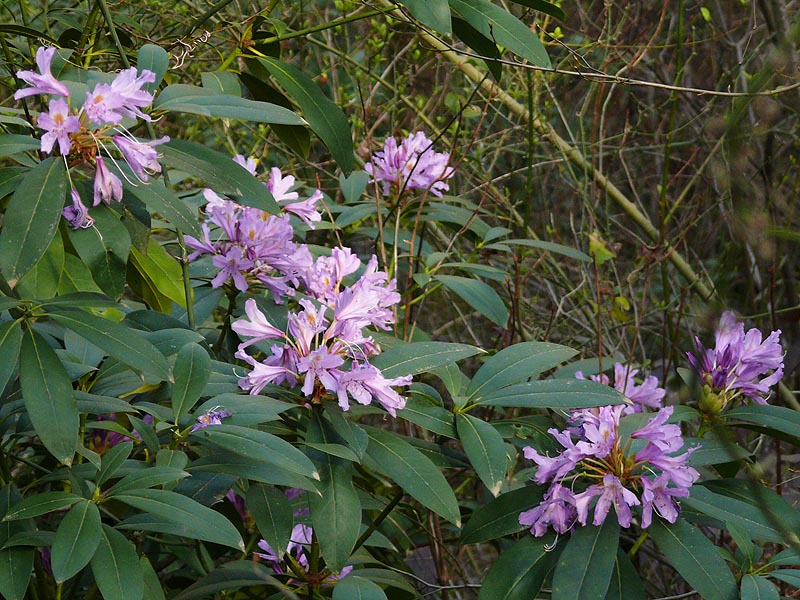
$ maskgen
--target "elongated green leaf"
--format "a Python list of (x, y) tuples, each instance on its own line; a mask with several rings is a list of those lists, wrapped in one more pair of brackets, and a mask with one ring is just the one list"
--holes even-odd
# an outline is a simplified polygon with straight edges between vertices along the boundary
[(18, 283), (16, 289), (22, 298), (35, 298), (44, 299), (51, 298), (56, 295), (65, 266), (65, 249), (61, 234), (57, 232), (41, 259), (34, 266)]
[(156, 466), (129, 473), (106, 492), (106, 497), (112, 497), (117, 495), (126, 493), (131, 490), (144, 489), (181, 480), (189, 476), (189, 473), (177, 468), (165, 466)]
[[(166, 306), (161, 307), (162, 312), (168, 312), (173, 301), (183, 307), (187, 305), (186, 291), (182, 283), (180, 266), (175, 258), (167, 252), (155, 239), (150, 238), (146, 254), (139, 252), (135, 247), (131, 247), (130, 263), (142, 277), (146, 290), (155, 295), (165, 299)], [(145, 296), (148, 301), (151, 299)]]
[[(361, 519), (361, 503), (352, 482), (354, 469), (351, 463), (317, 452), (310, 452), (311, 457), (319, 464), (321, 477), (319, 487), (321, 495), (309, 495), (309, 503), (313, 528), (318, 538), (321, 550), (327, 564), (335, 571), (341, 570), (346, 564), (360, 533)], [(316, 418), (310, 423), (307, 433), (307, 439), (313, 443), (328, 445), (339, 439), (327, 422)]]
[(16, 370), (23, 336), (21, 324), (18, 320), (1, 322), (0, 325), (0, 394)]
[(410, 396), (407, 400), (406, 406), (402, 410), (398, 412), (398, 416), (440, 435), (452, 438), (456, 438), (456, 431), (454, 425), (454, 416), (452, 412), (440, 406), (431, 403), (415, 396)]
[(536, 379), (539, 374), (560, 364), (576, 355), (577, 351), (561, 345), (541, 342), (524, 342), (507, 347), (496, 354), (486, 359), (483, 365), (474, 376), (465, 395), (476, 398), (489, 394), (503, 387), (530, 379)]
[(338, 583), (335, 588), (332, 596), (333, 600), (386, 600), (387, 597), (382, 588), (368, 579), (352, 574), (347, 576)]
[(449, 0), (450, 7), (458, 13), (477, 30), (487, 38), (506, 48), (537, 66), (550, 68), (551, 64), (544, 47), (538, 37), (530, 28), (504, 9), (487, 0)]
[[(502, 76), (502, 63), (497, 60), (492, 60), (501, 58), (501, 53), (494, 42), (483, 35), (465, 20), (453, 14), (452, 19), (452, 25), (453, 33), (476, 54), (481, 58), (496, 80), (500, 80)], [(491, 245), (497, 247), (497, 244)]]
[(207, 427), (193, 433), (197, 438), (206, 440), (217, 446), (243, 456), (276, 465), (298, 474), (318, 480), (319, 476), (315, 466), (303, 453), (286, 441), (274, 435), (254, 429), (231, 425), (224, 424)]
[(668, 524), (659, 519), (654, 520), (649, 530), (654, 541), (681, 576), (703, 597), (724, 600), (737, 600), (738, 590), (732, 573), (714, 545), (698, 530), (681, 518), (673, 524)]
[(274, 487), (256, 483), (249, 487), (246, 498), (246, 505), (248, 510), (253, 517), (259, 532), (274, 551), (280, 555), (284, 553), (290, 540), (293, 523), (293, 512), (291, 504), (284, 494)]
[(242, 97), (242, 91), (239, 79), (235, 74), (227, 71), (214, 71), (210, 72), (205, 72), (201, 74), (203, 88), (221, 94)]
[(0, 157), (9, 156), (21, 152), (38, 150), (42, 144), (40, 140), (27, 135), (5, 134), (0, 134)]
[(646, 600), (647, 598), (643, 584), (635, 568), (625, 552), (620, 548), (618, 551), (611, 577), (610, 583), (604, 600)]
[[(746, 574), (742, 577), (741, 584), (741, 600), (780, 600), (780, 593), (773, 583), (764, 577), (750, 574)], [(798, 581), (800, 581), (800, 576), (797, 577)]]
[(562, 600), (603, 600), (609, 585), (617, 554), (620, 530), (616, 518), (609, 516), (601, 527), (589, 526), (576, 528), (561, 554), (553, 578), (553, 596)]
[(504, 328), (508, 322), (509, 313), (503, 301), (493, 288), (481, 280), (458, 276), (446, 275), (438, 275), (434, 277), (446, 287), (463, 299), (470, 306), (499, 326)]
[(410, 374), (414, 375), (432, 370), (455, 362), (482, 352), (478, 347), (463, 344), (440, 342), (417, 342), (406, 344), (401, 344), (387, 350), (371, 360), (372, 364), (381, 369), (385, 377), (391, 378)]
[(20, 356), (20, 381), (25, 407), (36, 432), (49, 452), (64, 464), (70, 464), (78, 438), (79, 416), (69, 376), (52, 348), (40, 335), (30, 329), (25, 331), (22, 342)]
[(493, 496), (497, 497), (499, 493), (506, 475), (508, 464), (506, 453), (505, 444), (501, 435), (491, 424), (467, 414), (460, 413), (455, 416), (458, 434), (468, 458), (481, 480)]
[(17, 35), (30, 38), (45, 40), (54, 46), (58, 46), (58, 41), (46, 33), (29, 27), (12, 24), (2, 24), (0, 27), (0, 33), (9, 33), (13, 35)]
[(769, 515), (761, 508), (730, 497), (715, 493), (704, 487), (699, 485), (692, 487), (690, 496), (682, 500), (682, 505), (722, 521), (732, 523), (742, 528), (755, 540), (779, 542), (785, 539), (785, 533), (773, 525), (778, 520), (775, 515)]
[(755, 405), (743, 406), (727, 411), (724, 415), (727, 420), (738, 420), (768, 428), (796, 437), (800, 436), (800, 413), (792, 409), (773, 405)]
[(176, 424), (182, 416), (190, 411), (202, 394), (209, 379), (211, 368), (211, 359), (206, 351), (199, 345), (195, 343), (190, 343), (183, 346), (178, 353), (173, 371), (174, 381), (172, 388), (172, 401), (173, 417)]
[(234, 168), (231, 157), (198, 144), (180, 140), (173, 140), (159, 147), (163, 157), (162, 162), (174, 168), (183, 170), (204, 181), (218, 193), (234, 195), (240, 203), (260, 209), (272, 214), (280, 213), (280, 209), (266, 186), (250, 174), (246, 169)]
[(612, 388), (590, 380), (546, 380), (529, 382), (508, 386), (486, 396), (475, 404), (486, 405), (512, 407), (567, 409), (619, 404), (624, 401), (623, 396)]
[(96, 484), (100, 486), (114, 476), (114, 475), (128, 458), (133, 448), (133, 442), (122, 442), (108, 449), (103, 455), (101, 461), (101, 467), (96, 480)]
[(243, 560), (226, 563), (213, 571), (172, 598), (172, 600), (183, 600), (206, 599), (221, 591), (235, 590), (242, 587), (259, 586), (269, 586), (269, 588), (280, 590), (278, 597), (282, 600), (299, 600), (298, 596), (294, 593), (290, 587), (284, 585), (272, 576), (272, 571), (263, 565), (251, 560)]
[(526, 600), (537, 598), (546, 576), (552, 569), (559, 555), (560, 547), (553, 549), (554, 537), (551, 533), (541, 538), (536, 538), (531, 535), (523, 537), (514, 546), (503, 552), (486, 575), (478, 597), (479, 600)]
[(328, 148), (342, 171), (346, 174), (353, 170), (354, 161), (352, 135), (347, 118), (342, 110), (321, 91), (318, 84), (300, 70), (293, 66), (269, 57), (258, 57), (259, 61), (271, 74), (298, 105), (313, 131)]
[(0, 550), (0, 595), (6, 600), (24, 600), (31, 576), (33, 568), (35, 549), (27, 547), (14, 547)]
[(141, 600), (144, 592), (144, 582), (142, 570), (136, 548), (127, 538), (114, 529), (106, 525), (102, 525), (99, 544), (95, 553), (91, 560), (91, 565), (96, 583), (105, 600)]
[(128, 505), (184, 527), (194, 539), (207, 541), (231, 547), (240, 550), (244, 551), (244, 544), (238, 531), (223, 515), (183, 495), (169, 491), (153, 489), (131, 490), (123, 494), (116, 495), (115, 499)]
[(144, 587), (143, 600), (166, 600), (162, 586), (157, 574), (146, 556), (140, 557), (140, 566), (142, 571)]
[(474, 544), (500, 538), (504, 536), (522, 531), (525, 527), (519, 523), (519, 514), (536, 506), (542, 501), (544, 490), (535, 485), (529, 485), (498, 496), (487, 504), (476, 509), (462, 530), (461, 539), (461, 544)]
[(565, 20), (566, 16), (563, 10), (555, 4), (542, 0), (512, 0), (513, 2), (548, 14), (561, 20)]
[[(151, 212), (158, 213), (179, 230), (197, 237), (202, 235), (196, 216), (189, 208), (185, 202), (163, 184), (160, 180), (152, 178), (146, 183), (140, 183), (136, 185), (131, 185), (126, 178), (123, 178), (123, 184), (126, 194), (130, 194), (143, 202)], [(132, 182), (136, 180), (129, 175)]]
[(2, 231), (0, 231), (0, 270), (11, 287), (15, 287), (19, 279), (31, 270), (44, 254), (56, 233), (66, 195), (66, 180), (64, 161), (48, 158), (31, 170), (24, 178), (12, 197), (5, 212)]
[(193, 114), (212, 117), (216, 117), (258, 122), (288, 125), (305, 125), (303, 119), (290, 110), (277, 105), (243, 98), (226, 94), (221, 94), (215, 91), (200, 87), (182, 84), (173, 84), (164, 89), (154, 103), (154, 110), (160, 110)]
[(581, 251), (571, 247), (547, 241), (526, 239), (512, 239), (508, 240), (502, 240), (501, 244), (510, 245), (519, 245), (544, 250), (579, 260), (583, 262), (592, 262), (591, 257)]
[(447, 34), (452, 33), (450, 8), (448, 4), (447, 0), (401, 0), (400, 3), (405, 6), (414, 17), (423, 24), (428, 26), (438, 33)]
[(144, 85), (143, 88), (152, 93), (157, 90), (167, 71), (169, 66), (169, 55), (162, 47), (152, 44), (144, 44), (139, 50), (137, 58), (137, 70), (140, 74), (145, 70), (149, 70), (155, 74), (155, 81)]
[(241, 477), (249, 479), (253, 481), (302, 489), (317, 493), (314, 482), (310, 479), (297, 474), (272, 462), (270, 463), (229, 452), (217, 451), (212, 455), (195, 460), (187, 470), (192, 473), (199, 472), (226, 473), (235, 473)]
[(48, 313), (50, 317), (65, 327), (77, 333), (121, 362), (144, 373), (153, 375), (163, 380), (170, 379), (170, 372), (165, 357), (137, 331), (123, 325), (81, 310), (60, 307)]
[(389, 476), (408, 493), (423, 505), (459, 527), (461, 523), (458, 502), (452, 489), (446, 479), (435, 465), (426, 456), (396, 435), (370, 427), (365, 427), (370, 439), (368, 450), (364, 460), (369, 460), (370, 467)]
[(770, 576), (790, 584), (797, 588), (800, 588), (800, 571), (796, 570), (783, 569), (779, 569), (769, 573)]
[(233, 413), (226, 423), (243, 426), (260, 424), (278, 419), (280, 414), (290, 409), (297, 408), (297, 404), (292, 404), (264, 396), (254, 395), (245, 395), (230, 393), (225, 393), (213, 397), (203, 403), (194, 410), (195, 414), (201, 414), (217, 407)]
[(19, 520), (30, 518), (51, 512), (63, 509), (73, 505), (82, 499), (80, 496), (68, 492), (58, 491), (44, 492), (28, 497), (11, 507), (4, 517), (3, 521)]
[(97, 505), (88, 501), (81, 501), (72, 507), (58, 526), (52, 548), (51, 562), (53, 575), (58, 583), (65, 581), (77, 573), (88, 564), (99, 545), (101, 533), (101, 520)]

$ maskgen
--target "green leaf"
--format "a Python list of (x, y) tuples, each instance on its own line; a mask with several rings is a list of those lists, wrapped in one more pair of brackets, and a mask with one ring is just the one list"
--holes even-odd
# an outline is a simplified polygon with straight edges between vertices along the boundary
[(157, 574), (146, 556), (140, 557), (140, 565), (143, 576), (143, 600), (166, 600), (162, 586)]
[(382, 588), (368, 579), (352, 574), (350, 574), (340, 581), (334, 588), (332, 600), (386, 600), (387, 597)]
[(406, 344), (400, 344), (385, 351), (371, 360), (372, 364), (382, 370), (384, 376), (390, 378), (407, 375), (414, 375), (432, 370), (455, 362), (482, 352), (482, 350), (474, 346), (463, 344), (443, 342), (415, 342)]
[(59, 232), (53, 238), (45, 253), (32, 269), (18, 282), (16, 290), (24, 298), (33, 298), (44, 299), (51, 298), (56, 295), (65, 266), (65, 255), (64, 242)]
[(38, 40), (45, 40), (51, 44), (58, 46), (58, 41), (46, 33), (29, 27), (12, 24), (2, 24), (0, 27), (0, 33), (8, 33)]
[(452, 33), (450, 8), (446, 0), (400, 0), (400, 3), (405, 6), (415, 19), (439, 33), (444, 34), (448, 34)]
[(635, 568), (625, 552), (620, 548), (618, 550), (608, 589), (605, 596), (605, 600), (646, 600), (647, 598), (643, 584)]
[(13, 506), (4, 516), (3, 521), (27, 519), (44, 514), (64, 509), (73, 505), (83, 498), (69, 492), (57, 491), (39, 493), (28, 497)]
[(227, 94), (221, 94), (215, 91), (200, 87), (182, 84), (173, 84), (165, 88), (158, 96), (153, 106), (153, 110), (176, 112), (256, 122), (289, 125), (305, 125), (303, 119), (290, 110), (275, 104), (246, 99), (241, 97)]
[(511, 0), (515, 3), (543, 12), (563, 21), (567, 18), (564, 12), (558, 5), (542, 0)]
[(133, 448), (133, 442), (122, 442), (108, 449), (103, 455), (101, 461), (101, 466), (96, 481), (98, 487), (113, 477), (129, 456)]
[(779, 569), (769, 573), (770, 576), (787, 583), (797, 588), (800, 588), (800, 571), (793, 569), (792, 570), (786, 569)]
[(51, 562), (53, 575), (57, 583), (64, 582), (79, 572), (83, 567), (87, 565), (96, 551), (100, 542), (101, 530), (101, 522), (100, 515), (97, 505), (88, 501), (81, 501), (72, 507), (60, 523), (56, 533), (52, 548)]
[(559, 244), (540, 240), (520, 239), (502, 240), (502, 243), (506, 245), (519, 245), (543, 250), (558, 254), (579, 260), (583, 262), (592, 262), (592, 258), (580, 250)]
[(502, 76), (502, 63), (497, 60), (491, 60), (500, 58), (501, 54), (495, 43), (483, 35), (465, 20), (453, 14), (452, 19), (452, 25), (453, 33), (476, 54), (479, 55), (496, 80), (500, 80)]
[(551, 534), (541, 538), (536, 538), (530, 535), (524, 537), (502, 553), (486, 575), (477, 600), (526, 600), (537, 598), (546, 577), (553, 567), (559, 554), (559, 547), (553, 548), (555, 537)]
[(228, 546), (241, 551), (245, 549), (241, 536), (234, 526), (221, 514), (187, 497), (177, 493), (164, 490), (152, 489), (131, 490), (124, 494), (115, 495), (114, 499), (161, 518), (170, 523), (176, 524), (186, 528), (192, 538)]
[(734, 523), (745, 530), (754, 540), (780, 542), (785, 539), (784, 531), (773, 524), (775, 521), (779, 525), (779, 519), (774, 515), (768, 514), (763, 507), (754, 506), (745, 502), (720, 494), (715, 493), (704, 487), (699, 485), (692, 487), (690, 496), (681, 501), (683, 506), (707, 515), (724, 522)]
[[(150, 212), (158, 213), (179, 230), (197, 237), (202, 236), (201, 229), (195, 214), (182, 199), (169, 189), (158, 179), (150, 178), (148, 182), (131, 185), (126, 178), (122, 178), (125, 193), (135, 197), (145, 204)], [(129, 174), (130, 181), (135, 181), (132, 174)], [(128, 168), (125, 173), (131, 173)]]
[(283, 412), (297, 407), (298, 405), (285, 402), (265, 396), (253, 395), (245, 395), (230, 393), (225, 393), (210, 398), (195, 409), (195, 414), (201, 414), (217, 407), (232, 413), (226, 423), (243, 426), (254, 425), (277, 420)]
[(259, 586), (259, 587), (268, 586), (273, 589), (280, 590), (279, 599), (284, 600), (300, 600), (289, 587), (284, 585), (272, 576), (272, 571), (265, 566), (252, 560), (227, 562), (204, 577), (172, 597), (172, 600), (183, 600), (206, 599), (221, 591), (228, 591), (244, 587)]
[(492, 540), (521, 531), (526, 528), (519, 521), (519, 516), (521, 512), (531, 509), (539, 504), (543, 500), (544, 491), (537, 486), (529, 485), (501, 495), (475, 510), (461, 532), (461, 544), (474, 544)]
[(58, 308), (50, 311), (49, 316), (55, 321), (77, 333), (121, 362), (135, 369), (167, 381), (170, 377), (169, 367), (164, 356), (137, 331), (123, 325), (95, 315), (79, 309)]
[(24, 332), (20, 355), (20, 381), (24, 403), (32, 424), (48, 451), (61, 462), (70, 465), (78, 439), (79, 416), (70, 379), (54, 350), (39, 334), (29, 328)]
[(242, 90), (237, 76), (233, 73), (225, 71), (202, 72), (201, 77), (203, 88), (221, 94), (230, 95), (240, 97), (242, 96)]
[(396, 435), (371, 427), (365, 427), (370, 439), (368, 450), (364, 460), (369, 462), (370, 467), (389, 476), (409, 494), (422, 504), (460, 528), (461, 522), (458, 502), (452, 489), (444, 476), (439, 470), (426, 456)]
[(482, 398), (474, 404), (496, 406), (562, 409), (569, 409), (609, 405), (622, 403), (624, 399), (622, 395), (611, 387), (589, 380), (562, 380), (558, 379), (527, 382), (505, 387)]
[(346, 201), (350, 203), (356, 202), (360, 198), (367, 186), (370, 178), (369, 174), (362, 170), (354, 170), (347, 176), (340, 174), (339, 179), (340, 188)]
[[(334, 571), (339, 571), (345, 566), (359, 536), (361, 524), (361, 503), (352, 482), (354, 470), (351, 463), (316, 452), (311, 452), (311, 457), (315, 459), (320, 468), (320, 495), (312, 494), (308, 498), (314, 532), (319, 540), (321, 552), (327, 563)], [(317, 418), (311, 421), (307, 433), (307, 439), (312, 443), (329, 444), (339, 438), (325, 422)]]
[(3, 226), (0, 236), (0, 270), (8, 283), (13, 288), (22, 276), (29, 272), (44, 254), (56, 233), (67, 190), (67, 184), (64, 161), (53, 158), (48, 158), (28, 172), (22, 181), (9, 202), (4, 215)]
[[(769, 581), (766, 577), (749, 574), (745, 574), (742, 578), (741, 583), (741, 600), (780, 600), (780, 593), (773, 583)], [(800, 576), (797, 577), (798, 581), (800, 581)]]
[(318, 84), (300, 70), (293, 66), (269, 57), (258, 57), (259, 63), (264, 66), (293, 100), (297, 103), (311, 128), (328, 148), (339, 167), (346, 174), (353, 170), (354, 161), (352, 135), (347, 118), (343, 111), (321, 91)]
[(9, 380), (16, 370), (22, 341), (23, 333), (20, 321), (14, 320), (0, 323), (0, 393), (4, 390)]
[(754, 404), (736, 408), (727, 412), (723, 415), (726, 420), (736, 420), (761, 426), (787, 434), (794, 437), (800, 436), (800, 413), (792, 409), (773, 405), (762, 405)]
[(405, 407), (398, 412), (398, 416), (437, 434), (452, 438), (456, 438), (456, 432), (454, 424), (454, 416), (452, 412), (440, 406), (432, 404), (424, 399), (411, 395), (407, 400)]
[(183, 346), (178, 352), (173, 371), (174, 381), (171, 398), (174, 420), (176, 424), (181, 417), (192, 409), (203, 392), (209, 379), (211, 368), (211, 359), (206, 351), (199, 344), (190, 343)]
[(234, 168), (231, 157), (196, 143), (179, 140), (173, 140), (158, 147), (163, 156), (162, 162), (167, 165), (184, 171), (204, 181), (218, 193), (231, 195), (237, 197), (237, 201), (245, 205), (261, 209), (271, 214), (278, 214), (281, 210), (266, 186), (241, 167)]
[(701, 596), (718, 600), (737, 600), (738, 592), (733, 575), (714, 544), (698, 530), (680, 517), (675, 524), (668, 524), (656, 518), (649, 529), (651, 536), (657, 545), (678, 572)]
[(290, 443), (274, 435), (255, 429), (231, 425), (224, 424), (206, 427), (191, 434), (197, 438), (206, 440), (214, 445), (242, 456), (272, 464), (298, 474), (318, 480), (319, 476), (313, 463), (301, 452)]
[(299, 475), (273, 462), (269, 463), (233, 453), (217, 451), (212, 455), (196, 459), (188, 469), (191, 473), (198, 472), (227, 473), (235, 473), (240, 477), (263, 483), (299, 488), (317, 493), (315, 485), (310, 479)]
[(553, 578), (553, 597), (563, 600), (603, 600), (607, 591), (617, 555), (620, 529), (615, 516), (609, 516), (601, 526), (589, 526), (579, 527), (573, 532), (559, 558)]
[(253, 516), (259, 532), (274, 551), (280, 555), (284, 553), (290, 540), (293, 523), (293, 510), (290, 502), (282, 492), (271, 486), (257, 483), (251, 485), (247, 491), (246, 500), (247, 511)]
[(145, 489), (178, 481), (190, 476), (189, 474), (181, 469), (169, 466), (152, 466), (145, 469), (129, 473), (106, 492), (106, 497), (112, 497), (126, 493), (132, 490), (138, 490)]
[(163, 79), (169, 67), (169, 55), (162, 47), (152, 44), (144, 44), (139, 50), (137, 60), (137, 72), (141, 73), (145, 70), (149, 70), (155, 74), (155, 81), (144, 85), (143, 88), (152, 94), (157, 90)]
[(500, 492), (508, 467), (508, 462), (504, 440), (498, 431), (489, 423), (468, 414), (459, 413), (455, 416), (458, 434), (468, 458), (481, 480), (493, 496), (497, 497)]
[(530, 28), (504, 9), (486, 0), (449, 0), (450, 7), (461, 15), (466, 21), (487, 38), (506, 48), (537, 66), (550, 68), (551, 64), (545, 48), (535, 33)]
[(502, 299), (492, 287), (480, 280), (460, 276), (442, 275), (436, 275), (435, 279), (439, 281), (446, 287), (463, 299), (470, 306), (486, 317), (491, 321), (501, 327), (505, 327), (508, 323), (509, 313)]
[(469, 385), (466, 395), (475, 398), (489, 394), (503, 387), (538, 377), (541, 373), (562, 363), (576, 355), (577, 351), (565, 346), (542, 342), (524, 342), (507, 347), (485, 360), (483, 365), (476, 373)]
[(38, 150), (42, 144), (40, 140), (27, 135), (7, 134), (0, 134), (0, 157), (10, 156), (17, 153)]
[(120, 533), (107, 525), (102, 525), (99, 544), (95, 553), (91, 560), (91, 565), (96, 584), (105, 600), (142, 600), (144, 589), (144, 578), (137, 551), (133, 543)]
[[(155, 239), (150, 238), (146, 254), (140, 253), (135, 247), (131, 247), (130, 263), (138, 272), (151, 291), (186, 308), (187, 300), (180, 267), (176, 259), (165, 250)], [(171, 302), (168, 302), (167, 311), (171, 308)]]
[(26, 547), (15, 547), (0, 550), (0, 596), (6, 600), (25, 600), (27, 591), (33, 568), (35, 549)]

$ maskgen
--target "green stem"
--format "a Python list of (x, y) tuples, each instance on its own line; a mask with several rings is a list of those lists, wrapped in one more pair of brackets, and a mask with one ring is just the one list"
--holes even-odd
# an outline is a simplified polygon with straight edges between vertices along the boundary
[(396, 6), (389, 7), (367, 11), (361, 13), (357, 12), (351, 15), (332, 21), (286, 34), (273, 36), (259, 41), (259, 44), (265, 45), (299, 37), (303, 37), (309, 34), (334, 28), (352, 22), (388, 13), (395, 10)]
[(642, 533), (628, 552), (627, 554), (629, 559), (632, 559), (649, 536), (649, 531), (643, 531)]
[(106, 0), (97, 0), (97, 1), (106, 23), (113, 42), (119, 54), (121, 61), (126, 68), (130, 68), (130, 63), (127, 58), (126, 54), (117, 34), (113, 19)]

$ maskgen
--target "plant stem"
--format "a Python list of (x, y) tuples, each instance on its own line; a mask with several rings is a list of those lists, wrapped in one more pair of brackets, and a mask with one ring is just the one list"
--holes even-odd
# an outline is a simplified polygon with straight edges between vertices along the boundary
[(631, 548), (627, 554), (629, 559), (632, 559), (649, 536), (649, 532), (644, 530)]
[(402, 498), (404, 494), (402, 490), (399, 490), (391, 499), (378, 516), (372, 522), (358, 539), (355, 544), (353, 551), (354, 552), (363, 545), (366, 541), (395, 508)]

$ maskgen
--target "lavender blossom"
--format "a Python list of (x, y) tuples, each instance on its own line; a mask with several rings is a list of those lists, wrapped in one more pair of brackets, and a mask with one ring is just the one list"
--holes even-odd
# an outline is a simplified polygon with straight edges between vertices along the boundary
[(49, 112), (41, 114), (37, 121), (37, 126), (46, 132), (41, 139), (41, 151), (48, 155), (52, 150), (54, 145), (58, 141), (60, 153), (64, 156), (69, 154), (72, 144), (69, 135), (80, 131), (80, 123), (77, 117), (69, 115), (69, 107), (63, 99), (59, 98), (51, 101), (49, 105)]
[(383, 195), (389, 195), (393, 185), (399, 190), (410, 189), (428, 190), (437, 197), (441, 197), (443, 192), (449, 190), (449, 186), (444, 180), (449, 179), (454, 173), (454, 168), (447, 166), (450, 158), (449, 153), (438, 153), (432, 150), (433, 143), (421, 131), (415, 134), (411, 134), (398, 145), (397, 140), (393, 137), (387, 138), (383, 150), (374, 153), (370, 161), (365, 165), (365, 169), (372, 177), (372, 181), (383, 183)]
[(96, 170), (94, 184), (94, 195), (93, 206), (98, 206), (101, 202), (109, 205), (112, 200), (121, 201), (123, 193), (122, 182), (115, 174), (111, 173), (102, 157), (98, 156), (96, 159)]
[(70, 97), (70, 92), (66, 85), (54, 77), (51, 72), (51, 64), (56, 51), (56, 47), (39, 47), (36, 53), (36, 62), (39, 72), (29, 71), (25, 70), (17, 72), (17, 77), (32, 87), (16, 91), (13, 98), (16, 100), (35, 95), (44, 94), (48, 94), (66, 97)]
[(141, 111), (142, 108), (151, 104), (153, 100), (152, 94), (140, 88), (147, 83), (155, 82), (155, 74), (148, 70), (144, 70), (141, 75), (137, 75), (137, 69), (133, 67), (120, 72), (110, 84), (97, 84), (88, 94), (82, 109), (90, 120), (98, 125), (118, 125), (123, 117), (140, 118), (150, 122), (150, 117)]
[[(613, 385), (606, 374), (590, 375), (588, 379), (611, 386), (624, 395), (632, 404), (625, 407), (624, 414), (628, 414), (642, 411), (644, 407), (655, 408), (661, 407), (666, 390), (658, 386), (658, 379), (653, 376), (647, 376), (641, 385), (636, 384), (635, 377), (640, 371), (619, 363), (614, 363), (614, 380)], [(587, 379), (579, 370), (576, 374), (577, 379)]]
[(191, 427), (190, 432), (201, 430), (209, 426), (219, 425), (222, 424), (222, 419), (233, 415), (229, 412), (220, 407), (216, 407), (208, 411), (197, 417), (196, 424)]
[[(286, 553), (299, 567), (308, 572), (309, 567), (309, 561), (307, 556), (308, 548), (312, 544), (313, 532), (312, 527), (302, 524), (298, 524), (293, 527)], [(263, 551), (254, 555), (268, 562), (275, 573), (279, 575), (287, 574), (291, 571), (286, 564), (288, 560), (287, 557), (283, 557), (270, 546), (263, 538), (258, 543), (258, 547)], [(340, 580), (352, 571), (353, 567), (348, 565), (338, 572), (325, 572), (326, 576), (322, 579), (321, 584), (331, 584)]]
[(74, 188), (71, 191), (72, 205), (65, 207), (62, 211), (62, 215), (67, 221), (73, 230), (91, 228), (94, 223), (94, 219), (89, 214), (89, 209), (82, 202), (79, 193)]
[(156, 140), (146, 141), (141, 141), (121, 135), (114, 135), (112, 139), (134, 172), (141, 181), (147, 182), (150, 174), (161, 173), (161, 166), (158, 161), (158, 152), (154, 149), (155, 146), (169, 141), (169, 137), (165, 136)]

